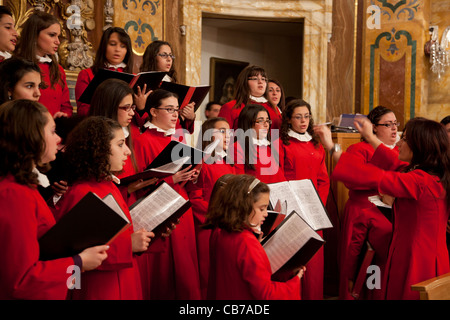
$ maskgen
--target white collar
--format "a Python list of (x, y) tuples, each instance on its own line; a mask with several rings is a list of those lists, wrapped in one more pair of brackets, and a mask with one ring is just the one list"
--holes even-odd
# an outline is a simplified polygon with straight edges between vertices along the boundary
[(52, 59), (47, 55), (43, 57), (36, 55), (37, 60), (38, 58), (39, 63), (51, 63), (52, 61)]
[(250, 95), (249, 98), (254, 101), (260, 103), (265, 103), (269, 101), (263, 96), (259, 97), (257, 97)]
[(123, 62), (120, 63), (116, 65), (113, 65), (108, 62), (104, 64), (106, 65), (105, 66), (108, 68), (113, 68), (117, 70), (119, 68), (125, 68), (127, 65)]
[(174, 80), (167, 74), (163, 77), (162, 81), (171, 82)]
[(125, 139), (128, 138), (129, 134), (130, 134), (129, 129), (128, 127), (122, 127), (123, 133), (124, 131)]
[(159, 132), (165, 133), (163, 134), (166, 136), (173, 135), (175, 133), (175, 129), (173, 128), (166, 130), (160, 128), (149, 121), (148, 121), (144, 124), (144, 128), (145, 127), (149, 129), (155, 129)]
[(40, 185), (45, 188), (46, 188), (51, 185), (50, 184), (50, 183), (47, 176), (43, 174), (35, 167), (32, 171), (37, 174), (38, 178), (39, 185)]
[(382, 144), (386, 146), (387, 147), (392, 150), (393, 149), (395, 148), (397, 144), (400, 139), (400, 136), (397, 132), (396, 140), (394, 144), (393, 145), (389, 145), (382, 142)]
[(227, 152), (224, 150), (220, 150), (222, 151), (216, 151), (215, 153), (216, 159), (220, 157), (222, 159), (226, 157), (227, 156)]
[(257, 145), (258, 146), (268, 146), (270, 145), (270, 141), (269, 141), (265, 138), (261, 140), (254, 137), (252, 137), (253, 144)]
[(120, 184), (120, 179), (116, 176), (113, 174), (111, 174), (111, 177), (114, 183), (115, 182), (116, 184)]
[(294, 131), (291, 129), (289, 129), (288, 134), (291, 137), (303, 142), (307, 142), (313, 139), (312, 138), (312, 137), (307, 131), (303, 134), (298, 133)]
[(11, 58), (12, 56), (12, 54), (6, 51), (0, 51), (0, 56), (2, 56), (5, 60)]

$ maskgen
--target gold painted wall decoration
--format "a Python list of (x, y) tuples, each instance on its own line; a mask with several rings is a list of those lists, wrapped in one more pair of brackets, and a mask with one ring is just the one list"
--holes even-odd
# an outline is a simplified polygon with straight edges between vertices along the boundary
[(115, 7), (114, 25), (122, 27), (129, 35), (132, 42), (133, 52), (137, 55), (143, 55), (146, 48), (152, 41), (164, 38), (163, 30), (164, 20), (165, 1), (163, 0), (152, 1), (146, 0), (123, 0), (119, 5), (119, 1), (115, 1), (115, 6), (120, 5), (120, 8)]

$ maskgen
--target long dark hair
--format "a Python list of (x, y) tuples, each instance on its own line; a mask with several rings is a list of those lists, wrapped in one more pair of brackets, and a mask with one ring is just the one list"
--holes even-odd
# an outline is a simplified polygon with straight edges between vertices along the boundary
[(18, 57), (13, 57), (4, 61), (0, 65), (0, 91), (1, 89), (0, 98), (0, 104), (1, 104), (9, 100), (8, 91), (13, 91), (17, 83), (28, 73), (33, 71), (41, 74), (41, 70), (37, 64), (31, 61)]
[[(21, 35), (15, 50), (15, 54), (18, 56), (34, 62), (39, 63), (36, 57), (37, 45), (37, 40), (41, 31), (46, 29), (55, 24), (61, 25), (60, 24), (59, 20), (54, 16), (48, 13), (39, 11), (35, 11), (25, 22), (22, 27)], [(62, 75), (59, 69), (59, 64), (54, 53), (50, 57), (52, 61), (50, 67), (50, 85), (52, 89), (58, 82), (64, 89), (65, 83), (62, 78)], [(48, 86), (49, 84), (44, 84)]]
[(48, 122), (48, 109), (38, 102), (21, 99), (5, 102), (0, 107), (0, 176), (5, 178), (9, 173), (13, 175), (17, 183), (29, 186), (38, 185), (37, 175), (31, 171), (35, 166), (40, 164), (41, 158), (46, 149), (45, 141), (44, 128)]
[(111, 175), (109, 159), (111, 152), (111, 141), (114, 137), (115, 130), (123, 130), (118, 122), (106, 117), (91, 116), (80, 122), (69, 134), (66, 144), (65, 152), (63, 153), (65, 166), (66, 166), (67, 178), (68, 183), (72, 184), (77, 181), (85, 181), (94, 180), (98, 182), (109, 180)]
[(123, 72), (131, 73), (133, 68), (133, 59), (131, 39), (124, 29), (119, 27), (110, 27), (103, 32), (99, 47), (98, 47), (94, 63), (92, 67), (92, 70), (94, 74), (100, 69), (104, 68), (108, 62), (106, 56), (107, 46), (110, 38), (113, 33), (117, 33), (119, 38), (120, 42), (126, 45), (127, 51), (123, 61), (126, 65)]
[[(236, 137), (238, 142), (244, 150), (244, 155), (245, 167), (250, 170), (255, 170), (254, 163), (256, 159), (254, 159), (256, 152), (255, 153), (256, 148), (251, 140), (251, 136), (248, 135), (253, 129), (258, 113), (262, 111), (266, 112), (270, 120), (270, 115), (264, 106), (256, 104), (250, 104), (243, 108), (239, 115), (238, 120), (238, 129), (242, 129), (243, 132), (236, 131)], [(270, 129), (266, 139), (270, 142)]]
[(305, 101), (301, 99), (294, 99), (289, 102), (286, 107), (282, 115), (282, 122), (280, 130), (280, 137), (282, 141), (286, 145), (290, 145), (290, 138), (288, 134), (290, 127), (288, 120), (292, 119), (293, 111), (294, 113), (295, 108), (300, 107), (305, 107), (308, 109), (310, 116), (309, 124), (307, 130), (307, 132), (311, 135), (312, 139), (311, 141), (315, 147), (319, 147), (319, 140), (313, 129), (314, 125), (314, 122), (312, 117), (311, 108), (310, 104)]
[(420, 117), (411, 119), (407, 123), (403, 134), (406, 141), (413, 154), (410, 164), (404, 170), (420, 169), (432, 175), (438, 176), (446, 191), (447, 195), (447, 203), (450, 204), (450, 158), (449, 141), (447, 133), (444, 127), (438, 122)]
[[(155, 40), (148, 45), (144, 53), (143, 57), (143, 61), (140, 68), (140, 72), (153, 71), (157, 71), (157, 66), (156, 57), (159, 52), (161, 46), (166, 45), (170, 47), (173, 55), (173, 49), (169, 42), (159, 40)], [(173, 61), (170, 69), (168, 75), (172, 78), (173, 82), (177, 83), (177, 79), (176, 72), (174, 66), (174, 61)]]
[[(134, 92), (125, 81), (117, 79), (107, 79), (98, 86), (92, 98), (89, 111), (89, 116), (101, 116), (109, 118), (116, 121), (118, 120), (118, 108), (120, 103), (126, 96), (130, 95), (133, 97)], [(138, 171), (137, 161), (136, 160), (134, 151), (134, 147), (131, 132), (126, 139), (126, 142), (131, 152), (131, 157), (132, 164), (135, 170)]]

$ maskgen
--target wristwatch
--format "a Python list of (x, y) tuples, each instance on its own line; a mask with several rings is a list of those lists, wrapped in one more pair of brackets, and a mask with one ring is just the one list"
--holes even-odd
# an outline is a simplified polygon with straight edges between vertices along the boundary
[(334, 152), (338, 152), (342, 151), (341, 145), (337, 143), (335, 143), (330, 151), (329, 152), (331, 157), (334, 153)]

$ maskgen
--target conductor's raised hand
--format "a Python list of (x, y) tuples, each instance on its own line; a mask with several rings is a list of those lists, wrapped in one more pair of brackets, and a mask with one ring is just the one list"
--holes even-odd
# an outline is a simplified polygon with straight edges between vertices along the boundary
[(329, 127), (325, 125), (317, 125), (313, 127), (314, 133), (318, 135), (325, 149), (330, 150), (333, 148), (334, 143), (332, 139), (331, 131)]
[(89, 271), (95, 269), (100, 266), (103, 261), (107, 258), (107, 251), (110, 247), (107, 245), (101, 245), (99, 246), (91, 247), (86, 249), (82, 251), (79, 255), (82, 261), (82, 271)]

